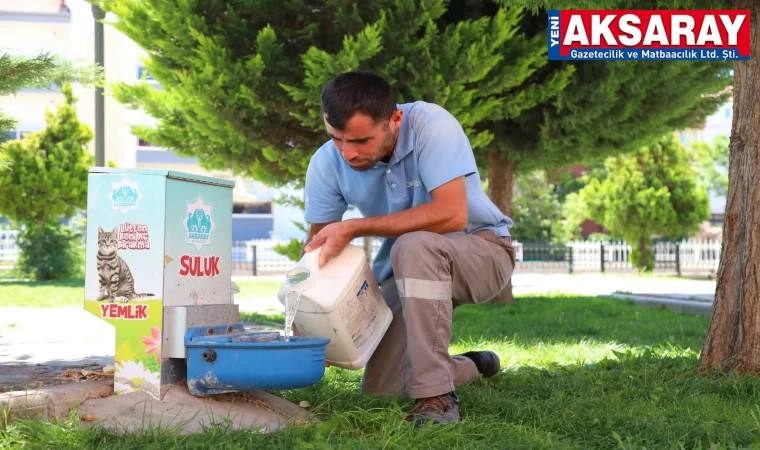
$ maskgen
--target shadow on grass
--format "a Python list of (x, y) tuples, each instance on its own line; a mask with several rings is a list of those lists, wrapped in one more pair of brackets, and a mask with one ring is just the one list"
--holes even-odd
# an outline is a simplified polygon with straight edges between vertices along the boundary
[[(733, 448), (758, 442), (758, 403), (760, 384), (755, 377), (741, 377), (734, 374), (697, 374), (697, 355), (666, 351), (645, 350), (639, 354), (629, 353), (611, 355), (595, 364), (574, 364), (541, 368), (529, 367), (503, 372), (490, 379), (482, 379), (457, 389), (461, 405), (462, 422), (442, 433), (431, 434), (415, 432), (403, 420), (406, 413), (413, 405), (412, 401), (380, 399), (359, 394), (360, 373), (331, 368), (321, 382), (307, 389), (279, 392), (295, 403), (306, 399), (328, 428), (329, 433), (323, 433), (329, 444), (352, 448), (379, 448), (391, 443), (387, 448), (633, 448)], [(274, 445), (275, 438), (261, 437)]]
[(59, 280), (44, 281), (22, 280), (10, 279), (12, 280), (5, 280), (0, 277), (0, 287), (4, 288), (17, 287), (59, 287), (80, 288), (84, 288), (84, 278), (70, 278)]
[(527, 346), (536, 344), (577, 343), (591, 340), (603, 343), (616, 343), (631, 346), (648, 346), (671, 345), (676, 347), (696, 349), (701, 348), (709, 326), (709, 317), (686, 315), (660, 308), (650, 308), (638, 307), (629, 301), (600, 297), (576, 296), (535, 296), (519, 296), (513, 304), (463, 305), (456, 309), (453, 322), (452, 344), (483, 341), (509, 342), (515, 345)]

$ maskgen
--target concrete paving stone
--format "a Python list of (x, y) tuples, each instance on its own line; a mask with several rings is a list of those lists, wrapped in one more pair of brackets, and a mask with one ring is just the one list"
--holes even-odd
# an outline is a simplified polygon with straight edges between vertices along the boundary
[(94, 381), (59, 386), (45, 387), (35, 390), (9, 392), (0, 394), (0, 410), (7, 411), (9, 420), (21, 418), (66, 419), (72, 414), (80, 418), (83, 426), (101, 425), (119, 432), (135, 431), (147, 427), (178, 428), (182, 434), (201, 432), (216, 423), (229, 423), (233, 429), (253, 429), (262, 432), (273, 432), (291, 424), (317, 421), (307, 411), (286, 400), (262, 391), (255, 391), (199, 397), (192, 396), (183, 384), (173, 386), (160, 401), (143, 392), (137, 392), (121, 395), (113, 395), (113, 383), (109, 381)]

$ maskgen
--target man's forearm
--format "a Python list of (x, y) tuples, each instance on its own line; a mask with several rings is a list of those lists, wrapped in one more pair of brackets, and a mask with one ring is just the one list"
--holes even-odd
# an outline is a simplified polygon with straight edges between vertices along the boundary
[(445, 233), (462, 231), (466, 227), (467, 219), (467, 212), (434, 202), (429, 202), (401, 212), (375, 217), (352, 219), (347, 221), (351, 225), (354, 237), (371, 236), (394, 238), (413, 231), (428, 231), (442, 234)]

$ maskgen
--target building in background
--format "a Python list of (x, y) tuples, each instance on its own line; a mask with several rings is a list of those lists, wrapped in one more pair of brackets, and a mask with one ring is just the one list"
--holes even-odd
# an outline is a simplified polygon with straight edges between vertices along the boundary
[[(28, 0), (22, 1), (0, 0), (0, 52), (31, 57), (39, 54), (43, 50), (54, 54), (69, 55), (71, 13), (61, 0), (54, 1), (46, 0)], [(15, 139), (22, 139), (25, 133), (33, 132), (45, 128), (45, 109), (54, 109), (57, 104), (64, 101), (64, 97), (59, 90), (23, 89), (15, 95), (0, 97), (0, 108), (18, 119), (18, 124), (8, 137)]]

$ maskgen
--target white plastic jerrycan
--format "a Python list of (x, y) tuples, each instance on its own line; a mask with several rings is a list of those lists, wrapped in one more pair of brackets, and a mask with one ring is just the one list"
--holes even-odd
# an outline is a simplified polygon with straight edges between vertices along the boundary
[[(392, 321), (392, 313), (382, 296), (378, 285), (362, 248), (349, 244), (342, 252), (320, 269), (318, 265), (321, 248), (305, 254), (295, 267), (309, 269), (297, 275), (298, 283), (291, 296), (300, 289), (300, 298), (294, 322), (300, 334), (304, 336), (328, 337), (331, 341), (326, 347), (326, 361), (335, 366), (355, 370), (363, 368), (377, 347)], [(278, 292), (278, 300), (285, 305), (288, 288), (287, 281)]]

